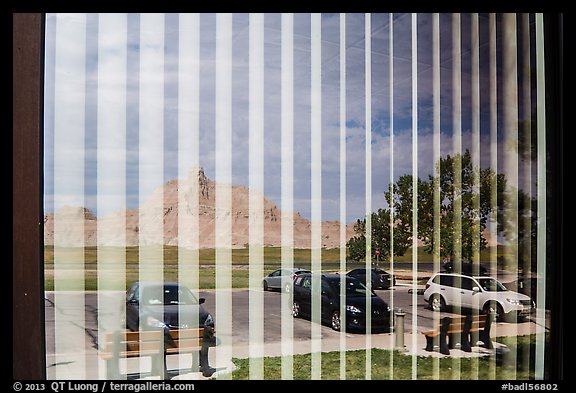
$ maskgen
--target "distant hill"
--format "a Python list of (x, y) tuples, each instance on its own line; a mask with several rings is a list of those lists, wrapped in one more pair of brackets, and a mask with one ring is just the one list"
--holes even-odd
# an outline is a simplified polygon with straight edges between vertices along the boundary
[[(116, 246), (124, 244), (129, 246), (155, 244), (163, 239), (163, 244), (195, 248), (214, 248), (216, 236), (215, 230), (217, 217), (215, 208), (216, 182), (206, 177), (202, 168), (194, 168), (189, 173), (188, 177), (179, 181), (174, 179), (157, 188), (143, 205), (139, 208), (118, 211), (98, 218), (87, 208), (66, 206), (45, 216), (44, 240), (46, 245), (55, 245), (54, 218), (58, 216), (57, 244), (65, 246), (83, 245), (92, 246), (98, 244)], [(295, 248), (311, 248), (311, 222), (297, 213), (291, 212), (284, 213), (273, 203), (261, 194), (263, 205), (264, 238), (263, 245), (268, 246), (281, 246), (281, 229), (282, 217), (292, 217), (294, 223), (293, 230), (293, 242)], [(231, 228), (232, 248), (242, 248), (249, 243), (249, 189), (238, 184), (221, 187), (231, 187)], [(340, 225), (338, 221), (322, 221), (322, 247), (329, 248), (339, 247)], [(346, 239), (353, 237), (353, 223), (346, 226)], [(183, 207), (178, 202), (178, 188), (184, 190)], [(178, 220), (179, 213), (187, 224), (179, 228)], [(164, 207), (163, 212), (155, 208), (162, 202)], [(155, 223), (163, 222), (163, 226), (145, 224), (149, 222)], [(193, 195), (198, 195), (197, 203), (193, 203)], [(195, 222), (199, 223), (195, 230)]]

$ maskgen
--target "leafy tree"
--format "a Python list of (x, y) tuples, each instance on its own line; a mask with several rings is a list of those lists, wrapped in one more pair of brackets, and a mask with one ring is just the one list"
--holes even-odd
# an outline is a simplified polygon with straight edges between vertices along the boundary
[(364, 234), (352, 237), (347, 243), (348, 252), (350, 259), (356, 262), (359, 262), (365, 259), (366, 253), (366, 239)]
[[(371, 238), (370, 253), (372, 259), (376, 259), (378, 250), (380, 252), (378, 259), (384, 261), (389, 260), (390, 256), (390, 213), (389, 209), (378, 209), (378, 211), (371, 214)], [(355, 236), (349, 240), (347, 244), (350, 258), (357, 262), (365, 260), (366, 254), (366, 218), (357, 220), (354, 226)], [(403, 230), (403, 228), (394, 228), (394, 255), (403, 255), (411, 244), (409, 238), (410, 234)]]
[[(436, 249), (442, 259), (473, 261), (476, 250), (480, 251), (488, 246), (484, 233), (492, 213), (491, 191), (496, 185), (497, 232), (515, 246), (526, 251), (518, 254), (519, 259), (531, 257), (536, 224), (534, 220), (536, 201), (530, 198), (521, 190), (508, 186), (504, 174), (498, 174), (491, 168), (481, 168), (473, 165), (470, 151), (466, 150), (464, 154), (440, 158), (436, 164), (438, 176), (429, 175), (427, 180), (418, 179), (417, 211), (418, 239), (422, 241), (427, 252), (433, 253)], [(380, 209), (371, 215), (372, 235), (372, 257), (375, 257), (375, 249), (379, 249), (382, 260), (388, 260), (390, 256), (390, 215), (393, 214), (394, 255), (403, 255), (412, 244), (413, 222), (413, 175), (402, 175), (384, 194), (390, 209)], [(357, 220), (354, 228), (356, 235), (348, 243), (350, 258), (358, 261), (366, 259), (366, 218)], [(439, 227), (434, 227), (437, 218)]]
[[(439, 226), (439, 249), (441, 257), (452, 259), (459, 258), (465, 261), (472, 261), (475, 248), (481, 250), (487, 247), (487, 241), (483, 235), (491, 211), (490, 194), (495, 179), (500, 202), (505, 188), (505, 175), (497, 174), (490, 168), (482, 169), (473, 165), (470, 153), (467, 149), (463, 155), (447, 156), (436, 163), (439, 174), (438, 178), (429, 174), (427, 182), (418, 178), (418, 238), (423, 241), (426, 251), (433, 253), (437, 240), (434, 219), (434, 203), (440, 203)], [(394, 206), (395, 218), (405, 230), (411, 233), (413, 229), (412, 206), (412, 175), (403, 175), (392, 187), (392, 192), (385, 192), (387, 203)], [(439, 192), (439, 201), (435, 202), (434, 193), (436, 187)]]

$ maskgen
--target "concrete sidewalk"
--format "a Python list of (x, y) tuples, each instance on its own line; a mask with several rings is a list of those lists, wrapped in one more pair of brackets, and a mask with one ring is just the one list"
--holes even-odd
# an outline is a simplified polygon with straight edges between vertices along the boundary
[[(105, 362), (99, 358), (97, 351), (93, 349), (87, 349), (84, 354), (72, 353), (47, 356), (47, 379), (105, 379)], [(321, 348), (322, 352), (340, 351), (342, 336), (346, 350), (362, 350), (368, 348), (395, 349), (395, 334), (391, 333), (367, 335), (345, 335), (335, 338), (323, 338), (320, 342), (312, 340), (303, 340), (293, 341), (291, 354), (306, 354), (311, 352), (313, 348)], [(429, 352), (425, 351), (426, 341), (424, 335), (418, 331), (415, 335), (411, 331), (404, 334), (405, 355), (412, 356), (455, 357), (455, 358), (488, 356), (504, 345), (494, 342), (494, 350), (489, 350), (482, 347), (473, 347), (471, 352), (465, 352), (458, 349), (450, 349), (450, 355), (443, 355), (438, 352)], [(229, 354), (236, 358), (248, 358), (250, 353), (250, 346), (246, 344), (226, 348), (220, 347), (212, 348), (209, 353), (210, 363), (217, 371), (212, 377), (230, 373), (234, 368)], [(519, 323), (494, 323), (491, 332), (492, 339), (502, 336), (519, 336), (545, 332), (544, 323), (537, 323), (531, 321)], [(167, 362), (168, 369), (178, 369), (182, 373), (173, 379), (188, 380), (207, 379), (198, 372), (190, 372), (191, 366), (191, 355), (173, 355), (168, 357)], [(142, 372), (142, 379), (159, 379), (159, 376), (145, 376), (151, 371), (150, 358), (125, 359), (120, 362), (122, 373), (135, 373)], [(281, 342), (264, 343), (258, 352), (263, 353), (265, 357), (274, 357), (283, 355)]]

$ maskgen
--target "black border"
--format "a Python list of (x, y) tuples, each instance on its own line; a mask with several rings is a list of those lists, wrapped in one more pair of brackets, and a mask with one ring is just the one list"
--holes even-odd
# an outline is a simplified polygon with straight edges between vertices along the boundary
[(564, 169), (563, 88), (563, 14), (544, 14), (544, 30), (546, 101), (547, 158), (547, 196), (549, 220), (547, 224), (550, 229), (547, 235), (550, 239), (547, 251), (548, 259), (547, 264), (554, 280), (552, 285), (548, 282), (547, 287), (551, 302), (554, 306), (551, 310), (551, 352), (548, 357), (550, 377), (554, 379), (563, 379), (564, 374), (563, 363), (564, 293), (564, 236), (563, 173)]
[(12, 15), (13, 37), (13, 154), (12, 183), (13, 187), (12, 214), (13, 242), (12, 289), (13, 325), (12, 338), (13, 361), (12, 366), (13, 378), (22, 379), (45, 379), (46, 375), (43, 250), (43, 145), (44, 35), (44, 14), (18, 14)]

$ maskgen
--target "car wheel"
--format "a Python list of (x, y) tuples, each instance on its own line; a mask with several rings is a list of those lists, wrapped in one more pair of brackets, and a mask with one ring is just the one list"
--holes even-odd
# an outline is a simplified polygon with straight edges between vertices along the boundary
[(292, 315), (294, 318), (298, 318), (300, 315), (300, 306), (298, 302), (293, 302), (292, 311)]
[(440, 295), (436, 294), (430, 298), (429, 303), (431, 309), (436, 312), (439, 312), (445, 309), (446, 305), (444, 300)]
[(263, 281), (263, 289), (264, 291), (268, 291), (268, 283), (265, 281)]
[(335, 310), (332, 314), (331, 322), (331, 326), (333, 330), (338, 331), (342, 330), (341, 329), (341, 323), (340, 312), (337, 310)]
[(484, 310), (486, 314), (495, 313), (496, 315), (495, 319), (498, 323), (499, 322), (503, 321), (505, 318), (505, 314), (502, 307), (499, 303), (498, 303), (494, 301), (487, 303), (484, 308)]

